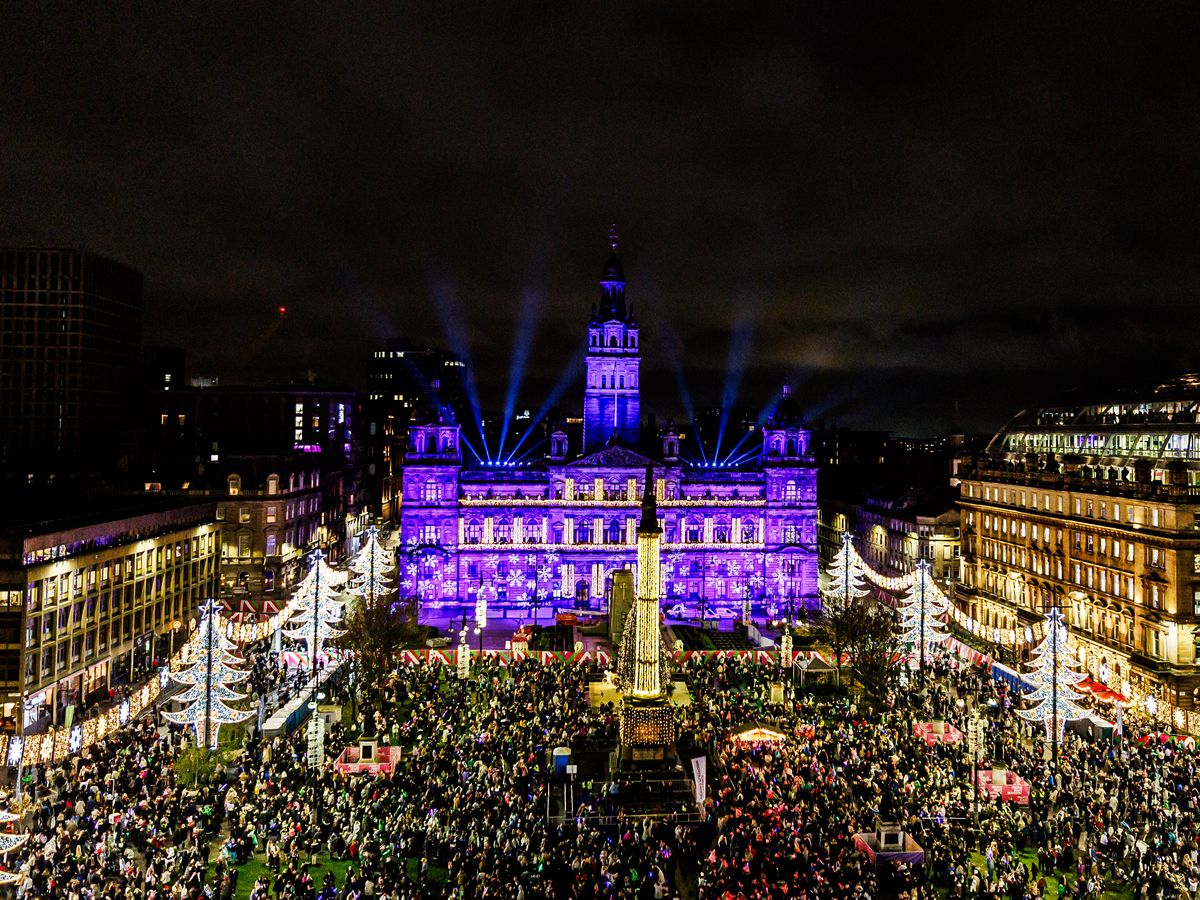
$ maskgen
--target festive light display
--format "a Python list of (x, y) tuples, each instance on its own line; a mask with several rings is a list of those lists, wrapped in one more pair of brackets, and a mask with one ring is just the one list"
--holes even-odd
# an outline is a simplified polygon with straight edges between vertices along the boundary
[(457, 653), (456, 668), (457, 677), (461, 680), (465, 680), (469, 678), (470, 674), (471, 662), (470, 650), (467, 644), (467, 630), (465, 627), (460, 630), (460, 640)]
[(1073, 668), (1069, 631), (1059, 608), (1054, 606), (1046, 616), (1045, 637), (1033, 651), (1035, 661), (1032, 671), (1022, 676), (1025, 681), (1034, 685), (1034, 690), (1025, 694), (1024, 699), (1036, 703), (1032, 708), (1018, 710), (1018, 714), (1027, 720), (1042, 723), (1046, 730), (1048, 741), (1061, 742), (1066, 722), (1085, 717), (1087, 712), (1079, 703), (1083, 696), (1072, 687), (1087, 676)]
[(847, 608), (857, 599), (867, 596), (869, 592), (866, 582), (868, 569), (853, 548), (851, 535), (844, 531), (841, 537), (841, 547), (826, 569), (829, 579), (828, 587), (823, 591), (823, 599), (828, 606)]
[(344, 603), (337, 600), (336, 584), (345, 580), (344, 574), (339, 577), (324, 561), (324, 555), (318, 550), (313, 553), (309, 572), (297, 588), (289, 605), (293, 612), (283, 633), (290, 638), (304, 642), (307, 653), (314, 665), (318, 662), (322, 649), (327, 642), (341, 636), (344, 632), (334, 626), (343, 616)]
[(781, 665), (785, 668), (791, 668), (793, 664), (793, 638), (789, 627), (785, 627), (785, 631), (780, 640), (779, 649)]
[(353, 574), (350, 580), (350, 589), (367, 603), (372, 604), (379, 598), (388, 596), (391, 592), (391, 574), (395, 567), (388, 560), (388, 554), (378, 541), (378, 532), (374, 525), (365, 530), (366, 539), (362, 547), (349, 564), (349, 570)]
[(674, 715), (663, 691), (663, 662), (665, 654), (660, 626), (661, 579), (661, 529), (658, 523), (652, 473), (648, 466), (640, 523), (637, 531), (638, 555), (634, 609), (626, 621), (621, 648), (621, 669), (625, 689), (620, 718), (620, 738), (623, 745), (645, 747), (662, 746), (673, 741), (675, 736)]
[(191, 726), (196, 731), (197, 746), (217, 747), (220, 725), (245, 721), (253, 712), (230, 708), (228, 702), (242, 701), (246, 697), (227, 686), (241, 682), (249, 677), (249, 672), (239, 669), (241, 661), (234, 651), (235, 644), (227, 637), (217, 601), (209, 600), (201, 607), (199, 629), (186, 649), (191, 664), (172, 675), (173, 680), (188, 687), (178, 698), (189, 705), (177, 712), (164, 712), (164, 716), (172, 723)]
[(912, 654), (911, 663), (922, 668), (949, 636), (941, 620), (949, 612), (950, 600), (933, 581), (930, 563), (922, 558), (918, 563), (913, 581), (904, 597), (899, 600), (901, 618), (900, 641), (910, 648)]

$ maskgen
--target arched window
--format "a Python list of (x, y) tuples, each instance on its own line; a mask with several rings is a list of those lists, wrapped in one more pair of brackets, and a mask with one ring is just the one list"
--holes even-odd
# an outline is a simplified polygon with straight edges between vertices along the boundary
[(797, 486), (795, 480), (789, 480), (785, 483), (784, 490), (784, 501), (795, 501), (797, 498)]
[(601, 388), (606, 388), (607, 386), (607, 381), (606, 376), (602, 375), (601, 378)]
[(625, 379), (623, 375), (619, 378), (620, 384), (619, 383), (620, 388), (624, 388), (625, 386)]
[(616, 335), (610, 336), (609, 342), (609, 346), (614, 348), (618, 346), (617, 337), (616, 339)]
[(781, 439), (777, 437), (771, 441), (770, 448), (770, 454), (773, 456), (780, 456), (782, 445)]
[(441, 498), (441, 492), (439, 483), (433, 480), (429, 480), (424, 483), (422, 490), (422, 498), (425, 503), (437, 503)]
[(622, 529), (619, 520), (614, 519), (610, 523), (608, 529), (608, 543), (622, 543)]
[(786, 456), (793, 457), (796, 455), (796, 443), (794, 438), (790, 438), (787, 440), (786, 451)]
[(279, 476), (276, 474), (270, 474), (267, 479), (267, 491), (268, 495), (277, 495), (279, 492)]
[(241, 477), (235, 474), (228, 476), (227, 480), (228, 484), (228, 491), (231, 496), (236, 496), (240, 494), (241, 488)]
[(598, 344), (598, 340), (597, 337), (594, 333), (590, 338), (590, 346), (595, 348)]

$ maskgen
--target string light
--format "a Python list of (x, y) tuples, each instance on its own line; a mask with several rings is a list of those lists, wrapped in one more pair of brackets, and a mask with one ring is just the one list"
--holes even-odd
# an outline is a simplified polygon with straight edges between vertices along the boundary
[(190, 726), (195, 730), (197, 747), (207, 740), (209, 747), (217, 747), (220, 725), (245, 721), (253, 712), (230, 708), (227, 703), (241, 701), (247, 698), (228, 686), (246, 680), (250, 673), (238, 668), (242, 660), (233, 651), (235, 644), (227, 637), (217, 602), (209, 599), (202, 607), (200, 625), (196, 636), (189, 645), (190, 665), (173, 674), (172, 678), (187, 688), (176, 698), (190, 705), (177, 712), (164, 711), (164, 717), (172, 723)]

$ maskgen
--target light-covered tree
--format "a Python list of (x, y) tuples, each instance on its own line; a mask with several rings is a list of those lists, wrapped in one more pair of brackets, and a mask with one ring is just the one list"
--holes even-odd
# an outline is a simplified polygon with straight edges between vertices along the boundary
[(184, 653), (188, 663), (169, 677), (186, 688), (172, 698), (186, 703), (182, 710), (164, 713), (165, 718), (173, 723), (190, 726), (195, 730), (197, 746), (212, 748), (217, 746), (220, 725), (243, 722), (252, 715), (252, 711), (232, 708), (229, 704), (244, 701), (247, 697), (229, 686), (247, 680), (250, 673), (240, 668), (242, 661), (235, 651), (235, 644), (226, 634), (224, 622), (217, 601), (209, 600), (201, 607), (199, 629)]

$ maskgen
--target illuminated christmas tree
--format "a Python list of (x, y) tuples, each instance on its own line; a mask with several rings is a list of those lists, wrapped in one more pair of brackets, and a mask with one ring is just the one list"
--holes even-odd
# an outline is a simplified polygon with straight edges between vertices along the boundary
[(366, 540), (360, 550), (350, 562), (349, 567), (351, 573), (350, 590), (359, 596), (368, 604), (373, 604), (377, 599), (389, 596), (393, 592), (391, 578), (391, 574), (395, 567), (389, 560), (389, 553), (379, 544), (377, 529), (373, 525), (366, 530)]
[(849, 608), (858, 600), (868, 595), (867, 578), (867, 569), (861, 558), (853, 548), (850, 532), (843, 532), (841, 537), (842, 545), (825, 570), (829, 580), (827, 586), (821, 593), (826, 607)]
[[(29, 835), (25, 833), (7, 831), (7, 827), (16, 827), (22, 816), (0, 809), (0, 829), (6, 829), (0, 832), (0, 856), (5, 856), (9, 853), (22, 847), (29, 840)], [(15, 884), (21, 881), (23, 877), (20, 871), (10, 871), (0, 868), (0, 885), (8, 885)]]
[(1036, 703), (1032, 708), (1018, 710), (1018, 714), (1027, 720), (1042, 723), (1046, 729), (1047, 739), (1055, 743), (1055, 750), (1062, 739), (1066, 721), (1084, 718), (1088, 713), (1078, 702), (1083, 696), (1072, 687), (1087, 676), (1075, 670), (1071, 663), (1072, 657), (1068, 628), (1058, 607), (1053, 607), (1046, 616), (1046, 636), (1033, 652), (1035, 658), (1032, 671), (1022, 676), (1026, 682), (1033, 685), (1033, 690), (1024, 694), (1023, 699)]
[(179, 712), (163, 712), (168, 721), (193, 727), (196, 733), (197, 744), (212, 748), (217, 746), (220, 725), (242, 722), (251, 716), (252, 712), (231, 708), (228, 703), (246, 700), (246, 696), (228, 686), (248, 679), (250, 673), (239, 668), (242, 661), (234, 650), (236, 644), (226, 635), (217, 600), (208, 600), (200, 610), (201, 617), (197, 634), (189, 644), (185, 652), (188, 663), (185, 668), (170, 674), (172, 679), (185, 686), (185, 690), (171, 698), (188, 704)]
[(910, 648), (913, 662), (923, 670), (927, 660), (949, 637), (943, 622), (949, 611), (949, 599), (933, 581), (931, 566), (927, 560), (920, 559), (913, 577), (913, 582), (905, 597), (899, 600), (901, 618), (899, 638), (902, 644)]
[(315, 667), (324, 646), (330, 641), (345, 633), (334, 625), (342, 619), (345, 603), (337, 599), (337, 587), (345, 581), (344, 574), (337, 573), (325, 563), (323, 553), (317, 549), (311, 556), (310, 570), (295, 591), (290, 606), (293, 611), (283, 632), (287, 636), (305, 643), (307, 653)]

